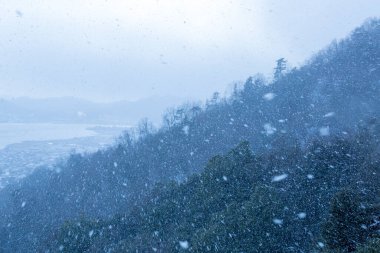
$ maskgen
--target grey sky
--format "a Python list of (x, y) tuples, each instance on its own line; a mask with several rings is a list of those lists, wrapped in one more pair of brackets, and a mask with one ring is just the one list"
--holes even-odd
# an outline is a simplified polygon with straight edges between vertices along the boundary
[(313, 53), (324, 47), (335, 38), (342, 38), (366, 19), (380, 14), (380, 0), (281, 0), (276, 1), (248, 0), (120, 0), (97, 1), (91, 0), (48, 0), (44, 1), (18, 0), (0, 0), (0, 97), (28, 96), (32, 97), (73, 96), (98, 101), (105, 101), (125, 99), (132, 100), (144, 97), (172, 95), (182, 97), (204, 98), (214, 91), (223, 91), (232, 83), (259, 72), (269, 75), (277, 58), (284, 57), (294, 66), (298, 66)]

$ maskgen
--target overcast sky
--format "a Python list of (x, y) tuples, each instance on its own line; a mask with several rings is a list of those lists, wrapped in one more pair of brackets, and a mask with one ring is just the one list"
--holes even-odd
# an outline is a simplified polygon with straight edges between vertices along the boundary
[(12, 97), (27, 96), (31, 97), (74, 96), (96, 101), (133, 100), (145, 97), (170, 95), (180, 97), (205, 98), (215, 91), (224, 92), (233, 82), (246, 79), (250, 75), (261, 72), (269, 76), (277, 58), (286, 57), (292, 66), (297, 66), (335, 38), (342, 38), (368, 18), (380, 14), (379, 0), (282, 0), (275, 1), (255, 0), (48, 0), (0, 0), (0, 97)]

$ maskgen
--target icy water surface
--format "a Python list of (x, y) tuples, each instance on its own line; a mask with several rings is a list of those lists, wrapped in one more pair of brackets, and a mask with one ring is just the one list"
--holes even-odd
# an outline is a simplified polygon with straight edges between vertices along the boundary
[(71, 152), (93, 152), (99, 149), (104, 148), (112, 144), (115, 140), (127, 126), (103, 126), (79, 124), (26, 124), (0, 123), (0, 188), (33, 172), (35, 168), (46, 165), (49, 166), (55, 163), (59, 159), (63, 159), (68, 156)]
[(73, 138), (93, 136), (97, 134), (97, 133), (89, 128), (95, 125), (69, 124), (61, 124), (39, 123), (0, 123), (0, 150), (10, 144), (19, 143), (26, 141), (43, 141), (52, 140), (69, 139)]

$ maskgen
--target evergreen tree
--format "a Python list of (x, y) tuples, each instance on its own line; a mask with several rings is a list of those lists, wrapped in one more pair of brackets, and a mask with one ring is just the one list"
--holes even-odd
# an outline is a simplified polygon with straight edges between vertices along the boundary
[(286, 66), (287, 60), (286, 62), (285, 58), (281, 58), (276, 61), (276, 67), (274, 69), (274, 79), (275, 81), (279, 80), (282, 76), (285, 70), (286, 70)]
[(350, 252), (355, 251), (358, 246), (369, 238), (369, 227), (373, 218), (369, 212), (370, 208), (364, 203), (358, 194), (349, 190), (345, 190), (338, 193), (332, 200), (329, 219), (325, 224), (322, 233), (329, 248), (334, 249), (339, 249), (345, 252)]

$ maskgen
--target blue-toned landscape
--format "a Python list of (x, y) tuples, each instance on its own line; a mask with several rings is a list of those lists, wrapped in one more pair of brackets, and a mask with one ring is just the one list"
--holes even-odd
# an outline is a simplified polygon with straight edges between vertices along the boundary
[(0, 253), (58, 252), (79, 253), (159, 252), (310, 253), (380, 253), (380, 6), (377, 0), (300, 1), (224, 0), (162, 1), (151, 0), (105, 1), (19, 1), (0, 2), (0, 171)]

